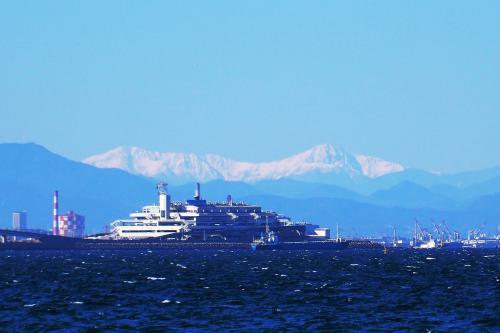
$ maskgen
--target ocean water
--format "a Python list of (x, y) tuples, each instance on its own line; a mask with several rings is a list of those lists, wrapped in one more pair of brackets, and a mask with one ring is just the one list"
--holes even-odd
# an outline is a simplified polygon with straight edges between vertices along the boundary
[(417, 251), (407, 250), (390, 251), (386, 256), (379, 250), (352, 250), (323, 252), (309, 251), (291, 252), (209, 251), (164, 251), (8, 251), (0, 252), (0, 332), (78, 332), (125, 331), (160, 332), (178, 331), (189, 332), (272, 332), (276, 331), (305, 332), (500, 332), (500, 250)]

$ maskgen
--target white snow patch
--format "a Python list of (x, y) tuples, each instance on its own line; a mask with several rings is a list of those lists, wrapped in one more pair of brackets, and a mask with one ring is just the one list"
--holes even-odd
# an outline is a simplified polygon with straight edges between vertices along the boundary
[(273, 180), (302, 175), (313, 172), (323, 174), (332, 173), (343, 173), (351, 177), (361, 176), (374, 178), (395, 172), (399, 172), (405, 169), (402, 165), (384, 160), (377, 157), (362, 155), (354, 155), (344, 150), (336, 148), (328, 144), (321, 144), (303, 152), (281, 160), (261, 163), (255, 163), (232, 160), (215, 154), (199, 155), (188, 153), (162, 152), (150, 151), (136, 147), (127, 147), (121, 146), (104, 153), (86, 158), (83, 162), (100, 168), (115, 168), (139, 175), (159, 179), (174, 177), (205, 182), (218, 179), (229, 181), (238, 181), (253, 182), (263, 180)]

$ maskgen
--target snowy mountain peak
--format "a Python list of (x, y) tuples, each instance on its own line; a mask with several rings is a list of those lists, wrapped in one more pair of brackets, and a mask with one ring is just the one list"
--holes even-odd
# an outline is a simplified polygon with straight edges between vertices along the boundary
[(402, 165), (397, 163), (389, 162), (377, 157), (368, 156), (364, 155), (357, 155), (356, 159), (361, 166), (364, 175), (370, 178), (374, 178), (382, 176), (387, 174), (399, 172), (404, 171), (405, 167)]
[(93, 165), (100, 168), (116, 168), (131, 172), (133, 165), (128, 163), (131, 162), (131, 150), (137, 148), (133, 147), (120, 146), (102, 154), (93, 156), (85, 159), (85, 163)]
[(340, 159), (346, 154), (341, 150), (337, 149), (331, 145), (327, 144), (322, 144), (314, 147), (302, 153), (298, 154), (298, 156), (303, 156), (308, 162), (323, 163), (328, 164), (335, 163), (340, 157)]
[(375, 178), (386, 174), (403, 171), (405, 169), (402, 165), (386, 161), (380, 158), (363, 155), (354, 155), (346, 151), (327, 144), (322, 144), (287, 158), (277, 161), (258, 163), (245, 162), (232, 160), (218, 155), (198, 155), (190, 153), (155, 152), (136, 147), (129, 147), (121, 146), (104, 153), (87, 158), (82, 162), (101, 168), (117, 168), (131, 173), (153, 178), (183, 181), (207, 181), (219, 179), (230, 181), (240, 181), (253, 182), (262, 180), (288, 178), (300, 178), (312, 174), (327, 175), (344, 175), (351, 178), (360, 177)]

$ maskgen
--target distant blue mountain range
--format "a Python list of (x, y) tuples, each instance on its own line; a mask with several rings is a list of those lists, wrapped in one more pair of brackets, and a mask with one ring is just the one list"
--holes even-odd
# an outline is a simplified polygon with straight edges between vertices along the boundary
[[(500, 167), (480, 171), (449, 175), (439, 175), (410, 169), (371, 179), (356, 180), (350, 183), (344, 179), (341, 184), (325, 184), (288, 179), (268, 180), (253, 183), (231, 182), (217, 180), (206, 183), (202, 186), (202, 195), (209, 200), (224, 200), (229, 193), (233, 198), (263, 205), (265, 209), (275, 210), (297, 219), (333, 227), (339, 223), (342, 232), (349, 235), (390, 234), (394, 224), (402, 236), (409, 236), (415, 219), (419, 219), (424, 226), (430, 226), (435, 221), (446, 220), (450, 228), (462, 231), (471, 228), (481, 228), (490, 232), (496, 230), (500, 217)], [(102, 169), (61, 157), (36, 144), (0, 144), (0, 227), (10, 227), (12, 210), (27, 210), (29, 227), (50, 229), (52, 217), (52, 191), (60, 190), (60, 205), (62, 212), (71, 209), (86, 216), (87, 233), (101, 232), (113, 219), (125, 217), (131, 212), (156, 201), (155, 180), (114, 169)], [(183, 200), (193, 195), (194, 184), (169, 186), (174, 200)]]

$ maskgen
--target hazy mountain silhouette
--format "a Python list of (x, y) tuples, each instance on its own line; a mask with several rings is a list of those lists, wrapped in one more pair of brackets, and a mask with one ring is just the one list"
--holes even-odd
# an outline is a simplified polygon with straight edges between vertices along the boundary
[[(267, 180), (253, 183), (233, 182), (217, 180), (202, 185), (202, 196), (212, 201), (225, 199), (231, 193), (235, 201), (244, 200), (263, 205), (265, 209), (275, 210), (299, 220), (304, 220), (333, 227), (338, 222), (347, 233), (378, 233), (390, 230), (389, 225), (399, 225), (402, 229), (411, 228), (414, 217), (425, 221), (446, 219), (450, 227), (459, 228), (477, 227), (484, 224), (491, 230), (495, 229), (500, 216), (500, 178), (497, 173), (500, 168), (493, 168), (488, 170), (478, 171), (475, 178), (473, 172), (465, 173), (463, 182), (458, 175), (442, 176), (411, 169), (371, 179), (370, 185), (358, 184), (363, 191), (356, 191), (356, 183), (351, 183), (350, 189), (330, 184), (306, 182), (291, 179)], [(0, 227), (11, 227), (11, 214), (13, 210), (27, 210), (29, 227), (50, 229), (52, 218), (52, 190), (59, 190), (61, 211), (72, 209), (86, 216), (87, 233), (100, 231), (114, 219), (127, 217), (130, 212), (138, 210), (144, 205), (155, 203), (157, 199), (154, 180), (115, 169), (102, 169), (61, 157), (36, 144), (0, 144)], [(193, 196), (194, 184), (168, 186), (174, 200), (184, 200)], [(365, 194), (369, 186), (373, 191)], [(407, 177), (416, 181), (407, 181)]]

